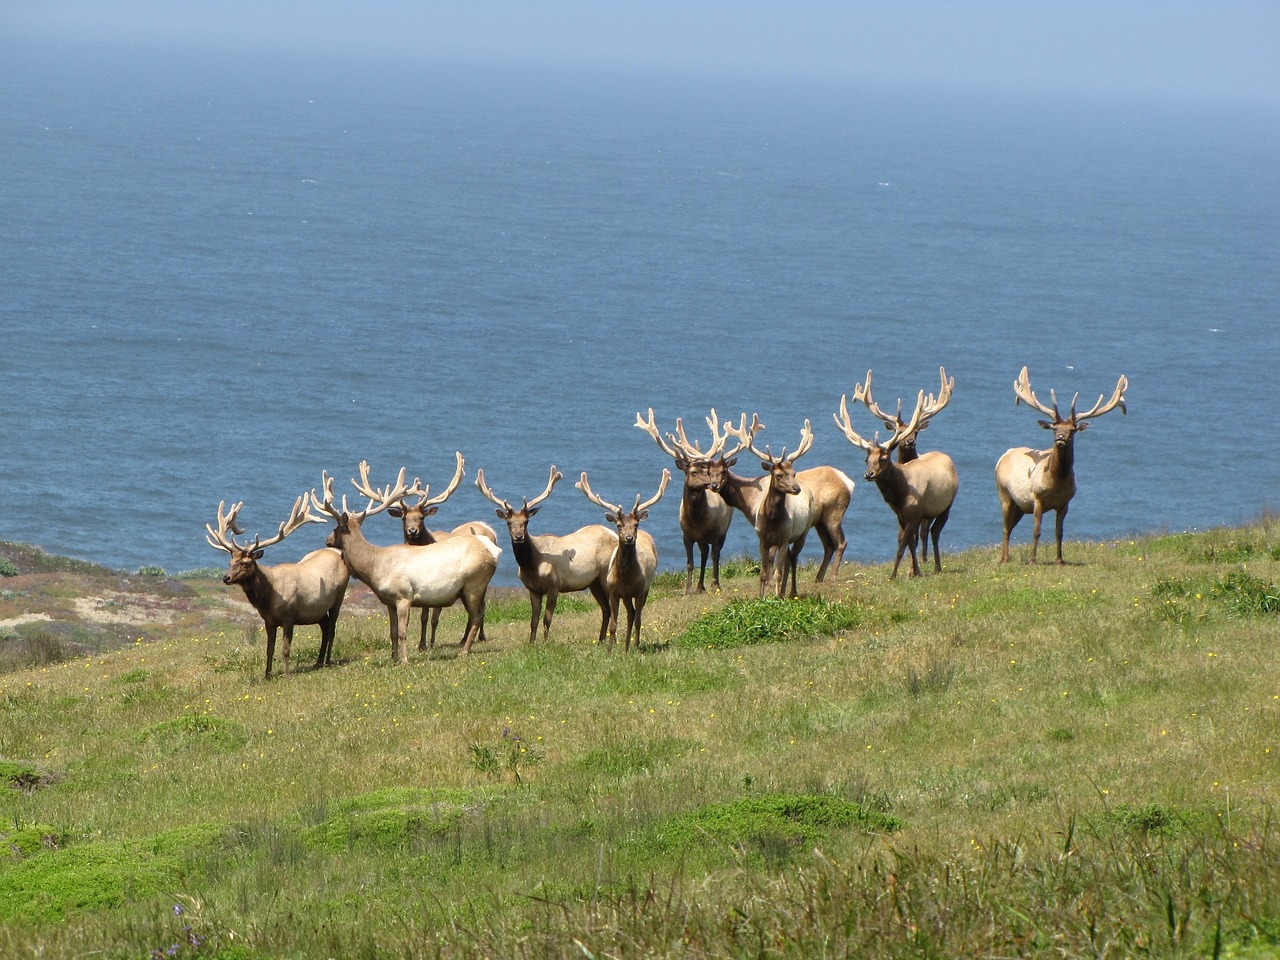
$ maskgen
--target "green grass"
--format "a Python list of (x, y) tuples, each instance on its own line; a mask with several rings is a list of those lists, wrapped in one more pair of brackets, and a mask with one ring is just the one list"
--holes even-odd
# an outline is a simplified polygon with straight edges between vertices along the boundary
[[(489, 604), (486, 641), (464, 659), (449, 642), (399, 668), (390, 664), (385, 617), (343, 614), (333, 669), (314, 670), (316, 631), (299, 631), (290, 676), (265, 681), (261, 629), (232, 628), (60, 662), (33, 656), (0, 682), (0, 956), (264, 958), (521, 957), (1272, 957), (1280, 953), (1280, 695), (1274, 663), (1279, 642), (1277, 529), (1269, 517), (1241, 528), (1070, 547), (1070, 566), (996, 565), (993, 549), (949, 555), (943, 574), (889, 581), (886, 567), (845, 564), (837, 581), (819, 586), (802, 570), (800, 600), (756, 600), (757, 574), (744, 561), (714, 594), (683, 596), (683, 575), (664, 575), (649, 602), (641, 652), (598, 646), (596, 605), (585, 595), (562, 599), (549, 642), (528, 643), (528, 599), (517, 594)], [(462, 613), (445, 614), (441, 637), (461, 635)]]

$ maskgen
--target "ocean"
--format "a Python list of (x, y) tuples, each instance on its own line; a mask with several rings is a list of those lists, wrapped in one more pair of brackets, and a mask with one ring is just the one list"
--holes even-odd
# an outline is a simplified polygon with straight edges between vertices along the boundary
[[(165, 54), (142, 50), (21, 47), (0, 57), (0, 383), (0, 536), (122, 569), (223, 567), (203, 537), (220, 501), (244, 501), (244, 527), (268, 535), (326, 470), (344, 487), (366, 458), (379, 485), (403, 467), (440, 490), (461, 450), (468, 478), (436, 517), (442, 527), (482, 518), (498, 527), (505, 550), (496, 583), (517, 583), (505, 531), (472, 483), (479, 467), (497, 494), (514, 501), (540, 493), (553, 463), (566, 475), (534, 523), (535, 532), (561, 533), (604, 518), (572, 485), (584, 470), (598, 494), (619, 502), (655, 492), (666, 458), (633, 422), (651, 406), (665, 430), (680, 416), (696, 440), (712, 407), (724, 419), (759, 413), (762, 444), (793, 449), (807, 417), (816, 439), (799, 466), (837, 465), (858, 482), (845, 525), (852, 562), (884, 562), (892, 557), (896, 523), (831, 415), (871, 368), (880, 405), (937, 389), (939, 365), (955, 378), (954, 399), (920, 440), (954, 458), (961, 480), (942, 551), (999, 544), (1001, 525), (992, 469), (1006, 447), (1049, 445), (1037, 413), (1014, 404), (1012, 383), (1025, 363), (1037, 394), (1090, 405), (1126, 374), (1128, 413), (1104, 416), (1076, 441), (1078, 490), (1065, 526), (1068, 538), (1103, 540), (1245, 522), (1280, 502), (1280, 443), (1268, 411), (1280, 409), (1280, 122), (1266, 108), (687, 79), (463, 66)], [(678, 477), (648, 521), (666, 569), (682, 568)], [(326, 528), (314, 524), (269, 551), (268, 561), (292, 560), (322, 542)], [(753, 532), (739, 516), (725, 552), (755, 554)], [(395, 543), (399, 523), (386, 516), (369, 521), (370, 539)], [(1030, 542), (1029, 518), (1013, 534), (1016, 551)]]

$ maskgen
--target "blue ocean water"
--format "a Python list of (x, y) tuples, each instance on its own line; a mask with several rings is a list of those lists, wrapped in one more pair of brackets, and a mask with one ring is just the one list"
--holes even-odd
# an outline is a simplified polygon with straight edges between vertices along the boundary
[[(553, 462), (566, 474), (535, 526), (556, 533), (602, 518), (571, 484), (586, 469), (598, 493), (620, 502), (655, 491), (665, 459), (633, 420), (651, 405), (664, 426), (752, 411), (768, 426), (760, 441), (793, 448), (808, 417), (817, 439), (801, 465), (835, 464), (859, 482), (846, 522), (853, 561), (889, 559), (895, 522), (830, 415), (871, 367), (881, 405), (937, 387), (939, 364), (956, 378), (955, 398), (920, 441), (953, 455), (962, 481), (943, 549), (998, 543), (1001, 523), (991, 471), (1004, 448), (1048, 443), (1033, 411), (1013, 405), (1012, 380), (1027, 363), (1036, 391), (1090, 404), (1127, 374), (1129, 413), (1105, 416), (1077, 441), (1078, 488), (1066, 534), (1094, 540), (1239, 522), (1277, 505), (1280, 447), (1269, 413), (1280, 408), (1280, 126), (1274, 113), (1206, 105), (1055, 100), (845, 87), (809, 87), (417, 65), (166, 56), (151, 51), (9, 49), (0, 70), (0, 452), (0, 536), (125, 569), (222, 566), (202, 535), (220, 500), (244, 500), (247, 529), (269, 533), (326, 469), (343, 485), (365, 458), (383, 483), (402, 465), (439, 487), (462, 450), (469, 479), (440, 513), (441, 526), (494, 515), (470, 482), (481, 466), (493, 490), (512, 501), (541, 491)], [(666, 568), (683, 566), (676, 484), (649, 520)], [(300, 531), (268, 559), (292, 559), (324, 538), (320, 525)], [(754, 537), (739, 517), (728, 551), (753, 552)], [(393, 543), (399, 527), (388, 518), (370, 522), (371, 538)], [(517, 582), (508, 549), (498, 582)]]

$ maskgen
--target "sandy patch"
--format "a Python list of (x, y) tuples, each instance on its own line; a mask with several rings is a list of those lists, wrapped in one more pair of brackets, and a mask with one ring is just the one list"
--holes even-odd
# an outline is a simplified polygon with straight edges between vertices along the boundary
[(10, 619), (0, 620), (0, 628), (9, 628), (18, 626), (29, 623), (51, 621), (52, 619), (48, 614), (40, 613), (30, 613), (21, 615)]
[(157, 624), (171, 624), (175, 620), (173, 611), (154, 599), (131, 593), (108, 592), (98, 596), (77, 598), (74, 602), (74, 609), (81, 619), (103, 624), (123, 624), (134, 625)]

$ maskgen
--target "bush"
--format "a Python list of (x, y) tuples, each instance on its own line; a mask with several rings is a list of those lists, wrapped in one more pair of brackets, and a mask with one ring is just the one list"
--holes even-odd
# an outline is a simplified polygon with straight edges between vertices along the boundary
[(676, 646), (706, 648), (725, 648), (765, 643), (797, 641), (821, 635), (830, 635), (840, 630), (857, 626), (862, 619), (860, 610), (851, 604), (831, 601), (816, 597), (793, 598), (733, 599), (724, 608), (707, 613), (693, 622), (675, 641)]

